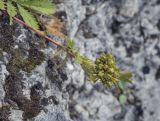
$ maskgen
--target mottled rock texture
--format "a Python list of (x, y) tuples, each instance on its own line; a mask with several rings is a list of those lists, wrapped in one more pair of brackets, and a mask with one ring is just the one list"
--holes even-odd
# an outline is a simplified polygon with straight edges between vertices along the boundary
[(84, 121), (160, 121), (160, 87), (160, 14), (160, 0), (52, 0), (58, 5), (58, 11), (55, 15), (60, 18), (65, 22), (66, 28), (65, 33), (75, 41), (77, 49), (83, 54), (93, 60), (103, 52), (110, 52), (116, 57), (118, 65), (122, 70), (129, 70), (133, 72), (134, 76), (132, 84), (128, 84), (130, 91), (126, 105), (121, 105), (118, 100), (119, 92), (115, 89), (109, 89), (105, 87), (99, 82), (94, 84), (88, 81), (84, 72), (79, 65), (77, 65), (70, 61), (62, 68), (58, 68), (63, 62), (63, 58), (51, 58), (57, 48), (50, 43), (46, 43), (43, 39), (34, 34), (26, 28), (15, 23), (11, 26), (9, 25), (8, 16), (0, 14), (0, 121)]

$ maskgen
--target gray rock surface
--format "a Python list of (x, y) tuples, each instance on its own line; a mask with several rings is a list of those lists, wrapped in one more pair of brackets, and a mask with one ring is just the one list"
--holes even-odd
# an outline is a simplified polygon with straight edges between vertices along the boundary
[(83, 54), (93, 60), (103, 52), (110, 52), (116, 57), (118, 65), (122, 70), (131, 70), (134, 75), (133, 84), (127, 84), (131, 91), (131, 92), (128, 96), (128, 100), (125, 105), (121, 105), (118, 100), (118, 95), (115, 89), (108, 89), (99, 82), (94, 84), (86, 79), (84, 72), (79, 65), (74, 64), (72, 61), (68, 62), (64, 68), (60, 69), (56, 66), (64, 62), (61, 58), (52, 58), (53, 53), (55, 53), (56, 47), (50, 44), (45, 44), (44, 41), (25, 28), (20, 25), (9, 26), (7, 23), (7, 17), (1, 15), (0, 24), (0, 121), (20, 121), (24, 120), (35, 121), (160, 121), (160, 87), (160, 30), (160, 0), (94, 0), (52, 0), (57, 3), (59, 16), (65, 19), (67, 34), (75, 41), (77, 49)]
[[(160, 63), (160, 41), (159, 37), (160, 33), (160, 26), (159, 28), (160, 20), (159, 12), (160, 10), (160, 5), (158, 0), (144, 0), (140, 1), (136, 0), (111, 0), (105, 1), (101, 0), (97, 1), (91, 0), (82, 0), (81, 3), (76, 3), (83, 8), (83, 11), (76, 11), (76, 9), (70, 7), (66, 8), (76, 12), (80, 16), (77, 21), (84, 19), (76, 26), (79, 26), (77, 31), (73, 37), (77, 45), (77, 48), (85, 55), (89, 57), (94, 60), (99, 54), (104, 51), (113, 53), (116, 57), (120, 68), (126, 70), (131, 70), (134, 74), (134, 100), (135, 100), (134, 104), (130, 104), (125, 107), (125, 112), (122, 107), (120, 115), (115, 115), (114, 120), (131, 121), (160, 121), (159, 110), (159, 97)], [(102, 112), (106, 112), (105, 119), (100, 119), (103, 121), (107, 120), (108, 116), (109, 112), (105, 110)], [(73, 25), (68, 24), (69, 30), (74, 30)], [(71, 17), (68, 18), (74, 18), (74, 16), (78, 17), (78, 15), (70, 13), (66, 13), (73, 16)], [(74, 20), (69, 19), (69, 23), (73, 23)], [(99, 114), (97, 113), (94, 115), (98, 116)], [(108, 119), (109, 121), (113, 119)], [(85, 16), (85, 19), (82, 17)]]

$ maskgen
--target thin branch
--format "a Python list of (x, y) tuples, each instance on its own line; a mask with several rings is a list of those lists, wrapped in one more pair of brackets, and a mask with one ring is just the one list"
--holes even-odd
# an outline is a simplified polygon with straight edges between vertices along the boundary
[(60, 47), (64, 48), (64, 47), (61, 43), (57, 42), (54, 40), (50, 38), (44, 34), (40, 31), (36, 29), (35, 29), (26, 23), (19, 19), (15, 17), (13, 17), (14, 20), (19, 23), (27, 27), (31, 30), (33, 31), (40, 36), (44, 37), (44, 38), (53, 43)]
[(42, 32), (36, 29), (35, 29), (26, 23), (16, 17), (13, 17), (13, 18), (16, 22), (21, 24), (27, 27), (34, 32), (40, 36), (51, 42), (56, 45), (62, 48), (73, 57), (75, 57), (75, 55), (69, 51), (68, 50), (67, 48), (66, 48), (60, 43), (47, 36)]

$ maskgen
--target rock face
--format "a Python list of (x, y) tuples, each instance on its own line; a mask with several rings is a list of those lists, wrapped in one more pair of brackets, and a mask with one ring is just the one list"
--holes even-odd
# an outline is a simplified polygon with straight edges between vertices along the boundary
[(0, 27), (1, 53), (1, 67), (0, 94), (1, 92), (0, 101), (0, 121), (14, 121), (31, 120), (33, 119), (38, 121), (42, 120), (42, 121), (46, 120), (47, 121), (51, 120), (60, 121), (71, 121), (68, 114), (67, 109), (67, 104), (68, 98), (66, 90), (62, 90), (63, 83), (67, 80), (67, 76), (65, 73), (65, 69), (58, 69), (58, 64), (62, 64), (61, 59), (57, 58), (52, 59), (50, 55), (54, 50), (48, 47), (48, 48), (44, 47), (46, 46), (42, 39), (38, 37), (31, 32), (19, 25), (15, 25), (11, 26), (7, 23), (5, 23), (5, 19), (8, 20), (7, 16), (3, 15), (1, 16)]
[(118, 65), (122, 70), (131, 70), (134, 74), (133, 84), (128, 85), (131, 91), (128, 96), (128, 100), (124, 106), (119, 104), (117, 90), (113, 89), (106, 89), (100, 82), (94, 83), (87, 81), (86, 77), (80, 66), (75, 64), (70, 61), (62, 68), (58, 68), (63, 62), (63, 58), (52, 58), (53, 54), (56, 50), (56, 47), (44, 42), (43, 38), (40, 38), (27, 29), (19, 25), (15, 24), (11, 26), (9, 25), (7, 16), (0, 14), (0, 87), (0, 121), (21, 121), (25, 120), (32, 121), (101, 121), (160, 121), (160, 100), (159, 102), (160, 92), (159, 84), (160, 78), (160, 15), (160, 0), (74, 0), (53, 0), (58, 6), (57, 16), (63, 19), (66, 24), (66, 29), (69, 36), (74, 39), (77, 49), (83, 54), (93, 60), (103, 52), (110, 52), (116, 57)]

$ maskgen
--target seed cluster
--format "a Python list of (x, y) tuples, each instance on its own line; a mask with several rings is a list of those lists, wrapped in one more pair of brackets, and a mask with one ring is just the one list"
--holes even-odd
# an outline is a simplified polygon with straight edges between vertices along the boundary
[(92, 75), (95, 76), (98, 80), (99, 78), (102, 82), (103, 83), (107, 85), (107, 86), (111, 86), (115, 84), (117, 84), (120, 73), (120, 70), (117, 68), (116, 63), (114, 57), (110, 54), (103, 54), (98, 58), (97, 58), (95, 62), (96, 66), (96, 73)]
[(89, 80), (91, 80), (95, 82), (95, 81), (100, 80), (102, 81), (102, 83), (108, 86), (117, 85), (118, 81), (119, 81), (120, 71), (117, 67), (116, 64), (114, 57), (110, 54), (103, 54), (98, 58), (97, 58), (95, 62), (92, 61), (86, 58), (83, 58), (83, 61), (81, 65), (83, 69), (84, 69), (89, 78)]
[(117, 85), (119, 81), (120, 73), (120, 71), (116, 65), (116, 63), (114, 57), (110, 54), (102, 54), (99, 58), (98, 57), (94, 63), (92, 60), (91, 60), (87, 58), (83, 57), (81, 65), (83, 69), (86, 73), (89, 79), (90, 80), (94, 81), (94, 82), (98, 80), (99, 80), (104, 84), (106, 84), (104, 85), (111, 87), (109, 86)]

